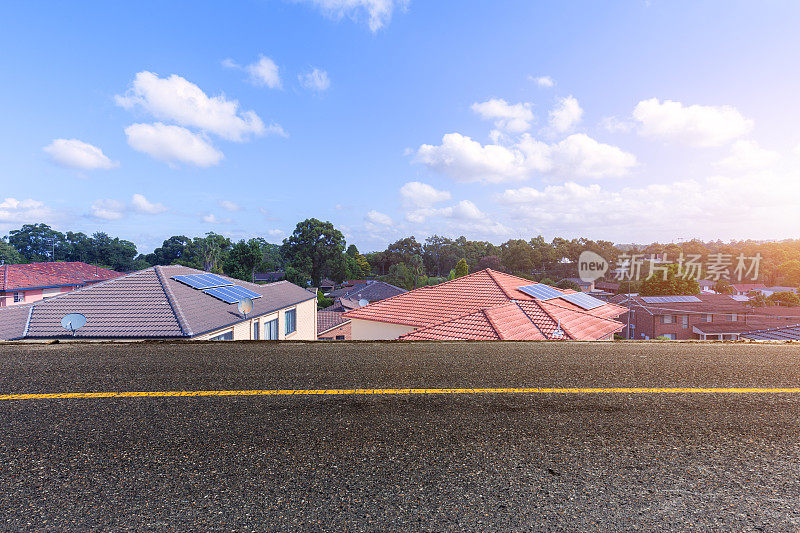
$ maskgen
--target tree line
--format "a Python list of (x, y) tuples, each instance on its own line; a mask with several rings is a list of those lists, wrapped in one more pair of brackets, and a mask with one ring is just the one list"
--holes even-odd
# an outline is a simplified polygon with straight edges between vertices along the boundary
[[(420, 242), (413, 235), (389, 244), (384, 250), (362, 254), (353, 243), (348, 246), (343, 234), (330, 222), (311, 218), (298, 223), (293, 233), (280, 244), (268, 243), (263, 237), (237, 241), (213, 232), (193, 237), (181, 235), (171, 236), (150, 254), (139, 254), (134, 243), (99, 232), (89, 235), (79, 232), (62, 233), (44, 224), (27, 224), (0, 239), (0, 260), (9, 263), (48, 261), (82, 261), (122, 271), (132, 271), (154, 265), (180, 264), (212, 272), (223, 273), (239, 279), (251, 280), (254, 272), (281, 271), (295, 284), (318, 286), (326, 277), (337, 283), (347, 279), (377, 278), (408, 289), (436, 283), (482, 269), (489, 268), (552, 284), (577, 275), (576, 263), (582, 251), (589, 250), (596, 252), (612, 264), (624, 253), (659, 254), (668, 261), (676, 261), (681, 254), (707, 257), (713, 254), (761, 256), (759, 279), (767, 285), (800, 286), (800, 239), (776, 242), (738, 241), (731, 242), (694, 240), (680, 243), (637, 245), (616, 245), (610, 241), (583, 238), (567, 239), (557, 237), (549, 241), (540, 236), (529, 239), (511, 239), (501, 244), (433, 235)], [(668, 280), (652, 280), (640, 283), (633, 289), (652, 294), (696, 291), (696, 284), (686, 284), (675, 271), (670, 271)]]

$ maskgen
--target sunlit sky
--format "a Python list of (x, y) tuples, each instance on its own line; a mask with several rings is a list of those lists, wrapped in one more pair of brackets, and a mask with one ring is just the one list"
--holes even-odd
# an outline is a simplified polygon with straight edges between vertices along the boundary
[(84, 2), (54, 3), (18, 2), (5, 5), (0, 24), (0, 234), (29, 222), (45, 222), (61, 230), (102, 231), (131, 240), (145, 253), (176, 233), (193, 236), (215, 231), (236, 239), (260, 236), (278, 243), (305, 217), (330, 220), (363, 251), (378, 249), (403, 236), (440, 234), (501, 242), (511, 238), (584, 236), (624, 243), (688, 239), (795, 238), (800, 227), (800, 75), (799, 3), (793, 2), (684, 2), (660, 0), (619, 2), (320, 0), (236, 2)]

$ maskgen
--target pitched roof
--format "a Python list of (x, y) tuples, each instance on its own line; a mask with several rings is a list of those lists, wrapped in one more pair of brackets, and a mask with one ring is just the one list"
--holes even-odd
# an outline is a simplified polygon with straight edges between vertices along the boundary
[(756, 290), (765, 289), (766, 285), (763, 283), (738, 283), (730, 285), (739, 292), (748, 292), (752, 290)]
[[(32, 304), (30, 314), (22, 322), (28, 326), (19, 326), (20, 314), (5, 315), (17, 307), (3, 308), (0, 312), (0, 323), (15, 322), (6, 331), (27, 330), (26, 338), (48, 338), (65, 336), (66, 332), (60, 325), (61, 318), (70, 313), (81, 313), (87, 317), (86, 325), (76, 332), (76, 338), (153, 338), (192, 337), (229, 326), (244, 320), (235, 305), (224, 302), (172, 279), (175, 275), (200, 274), (204, 272), (187, 267), (174, 265), (170, 266), (157, 266), (83, 288)], [(259, 293), (263, 296), (254, 300), (254, 308), (249, 317), (260, 316), (307, 300), (314, 299), (315, 295), (304, 289), (285, 281), (267, 285), (258, 285), (228, 278), (232, 282)], [(21, 338), (7, 336), (2, 338)]]
[(335, 298), (344, 298), (357, 301), (363, 299), (372, 302), (381, 300), (407, 292), (406, 290), (382, 281), (368, 282), (360, 283), (350, 287), (345, 287), (335, 290), (328, 294), (328, 297)]
[[(617, 321), (598, 317), (585, 312), (579, 312), (563, 307), (558, 304), (535, 300), (535, 301), (514, 301), (466, 314), (432, 326), (420, 328), (400, 337), (405, 340), (530, 340), (569, 339), (592, 340), (602, 339), (613, 333), (621, 330), (624, 325)], [(565, 335), (556, 337), (555, 332), (560, 326)]]
[[(611, 304), (604, 304), (591, 310), (586, 310), (560, 298), (544, 301), (539, 300), (520, 290), (519, 287), (535, 284), (526, 279), (486, 269), (434, 286), (427, 286), (358, 308), (346, 313), (344, 317), (413, 326), (419, 328), (439, 327), (425, 332), (419, 330), (406, 335), (432, 335), (436, 338), (476, 338), (465, 334), (473, 330), (478, 338), (502, 338), (514, 335), (510, 332), (511, 324), (530, 322), (530, 316), (544, 313), (554, 323), (561, 319), (566, 331), (570, 328), (575, 332), (576, 338), (584, 338), (584, 333), (593, 331), (589, 324), (583, 327), (582, 322), (596, 318), (603, 320), (618, 316), (627, 310), (622, 307)], [(526, 326), (526, 338), (531, 338), (530, 327)], [(510, 303), (517, 303), (516, 307), (502, 307)], [(559, 290), (566, 295), (576, 291)], [(616, 329), (621, 323), (611, 320)], [(525, 321), (520, 313), (529, 317)]]
[(739, 336), (745, 338), (753, 340), (772, 340), (795, 341), (800, 340), (800, 324), (795, 324), (795, 325), (749, 332)]
[(49, 287), (77, 286), (115, 278), (123, 275), (122, 273), (80, 262), (49, 262), (47, 263), (13, 264), (0, 266), (0, 291), (15, 291)]
[(690, 302), (677, 302), (649, 304), (638, 295), (618, 294), (608, 300), (613, 303), (627, 306), (628, 301), (632, 301), (634, 307), (643, 309), (647, 312), (654, 315), (666, 315), (684, 312), (697, 313), (746, 313), (751, 312), (749, 307), (743, 302), (734, 300), (729, 294), (701, 293), (681, 296), (694, 296), (700, 301)]
[(317, 311), (317, 335), (321, 334), (329, 330), (347, 323), (351, 321), (343, 316), (342, 312), (323, 310)]

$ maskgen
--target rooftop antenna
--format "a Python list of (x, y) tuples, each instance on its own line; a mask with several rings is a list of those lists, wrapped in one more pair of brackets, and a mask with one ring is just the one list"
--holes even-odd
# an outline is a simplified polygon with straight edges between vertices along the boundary
[(86, 317), (79, 313), (70, 313), (63, 317), (61, 321), (61, 326), (65, 329), (71, 332), (71, 334), (74, 338), (76, 331), (85, 325), (86, 321)]
[(253, 310), (254, 304), (252, 299), (248, 298), (244, 298), (238, 302), (238, 308), (239, 312), (243, 314), (246, 320), (248, 314)]
[(560, 324), (560, 320), (559, 318), (557, 325), (557, 329), (553, 332), (552, 336), (555, 337), (563, 338), (564, 336), (564, 332), (561, 328)]

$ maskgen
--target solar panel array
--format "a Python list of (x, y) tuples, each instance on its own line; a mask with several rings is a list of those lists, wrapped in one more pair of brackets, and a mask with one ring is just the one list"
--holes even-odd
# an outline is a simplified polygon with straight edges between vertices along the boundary
[(730, 298), (736, 301), (741, 302), (747, 302), (749, 301), (749, 297), (745, 295), (730, 295)]
[(641, 297), (644, 302), (650, 304), (673, 303), (697, 303), (702, 301), (698, 297), (694, 296), (647, 296), (645, 297)]
[(518, 287), (519, 290), (531, 296), (540, 300), (547, 300), (564, 296), (564, 292), (545, 284), (535, 284)]
[(740, 335), (741, 337), (756, 340), (778, 340), (795, 341), (800, 340), (800, 326), (789, 326), (791, 327), (778, 328), (770, 330), (759, 331)]
[(216, 274), (206, 273), (207, 274), (184, 275), (178, 275), (173, 277), (172, 279), (199, 290), (217, 287), (231, 286), (234, 283)]
[(586, 310), (588, 310), (605, 305), (604, 301), (593, 297), (587, 294), (579, 292), (566, 294), (561, 295), (563, 299), (580, 307)]
[(229, 304), (236, 303), (246, 298), (254, 299), (262, 297), (260, 294), (238, 285), (231, 284), (229, 286), (204, 289), (203, 292), (207, 294), (223, 301)]

